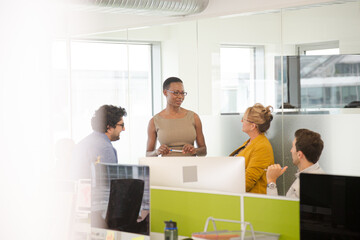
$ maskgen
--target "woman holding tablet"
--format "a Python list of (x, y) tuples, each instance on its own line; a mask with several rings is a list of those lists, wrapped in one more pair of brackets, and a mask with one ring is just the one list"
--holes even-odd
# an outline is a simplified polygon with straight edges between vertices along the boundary
[(258, 103), (247, 109), (241, 121), (243, 122), (242, 131), (244, 132), (250, 137), (246, 142), (233, 152), (229, 156), (241, 156), (245, 157), (246, 192), (266, 194), (267, 182), (265, 169), (274, 163), (274, 159), (273, 150), (271, 145), (265, 134), (270, 127), (270, 123), (273, 119), (271, 106), (264, 107), (262, 104)]
[[(204, 136), (202, 130), (202, 126), (201, 121), (198, 115), (192, 111), (182, 108), (181, 105), (187, 94), (184, 90), (184, 88), (182, 80), (176, 77), (170, 77), (163, 82), (163, 93), (166, 98), (167, 102), (166, 108), (152, 118), (149, 123), (148, 128), (148, 136), (146, 156), (189, 156), (206, 156), (206, 146)], [(156, 144), (158, 138), (160, 143), (160, 147), (156, 149)], [(193, 145), (196, 140), (197, 148)]]

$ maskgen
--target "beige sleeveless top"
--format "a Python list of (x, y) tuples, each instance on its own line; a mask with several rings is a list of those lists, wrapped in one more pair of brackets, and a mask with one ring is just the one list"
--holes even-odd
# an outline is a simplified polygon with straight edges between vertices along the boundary
[[(154, 117), (154, 123), (158, 139), (161, 145), (164, 144), (168, 146), (173, 149), (181, 150), (185, 144), (189, 144), (194, 145), (194, 141), (196, 140), (196, 132), (195, 125), (194, 112), (188, 111), (185, 117), (177, 119), (168, 119), (161, 117), (158, 113)], [(186, 154), (175, 152), (170, 152), (169, 156), (190, 156), (190, 154)]]

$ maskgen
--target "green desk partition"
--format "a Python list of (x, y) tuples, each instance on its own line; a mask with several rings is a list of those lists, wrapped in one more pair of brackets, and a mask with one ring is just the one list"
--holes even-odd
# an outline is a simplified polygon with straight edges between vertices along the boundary
[[(169, 220), (177, 221), (179, 235), (184, 236), (191, 236), (192, 233), (203, 231), (207, 217), (211, 216), (216, 218), (236, 220), (240, 220), (240, 197), (238, 196), (214, 194), (194, 192), (178, 191), (155, 189), (151, 189), (151, 232), (157, 232), (162, 233), (164, 230), (164, 221)], [(217, 224), (218, 229), (233, 229), (237, 228), (240, 229), (240, 225), (225, 223)], [(209, 230), (213, 230), (210, 227)]]
[(250, 222), (253, 226), (255, 231), (259, 231), (277, 233), (281, 234), (280, 240), (298, 240), (300, 237), (300, 229), (299, 206), (299, 202), (297, 201), (278, 199), (263, 198), (249, 197), (244, 197), (244, 213), (245, 221)]
[[(207, 217), (212, 217), (220, 219), (237, 220), (241, 220), (240, 209), (241, 196), (215, 194), (194, 192), (158, 189), (153, 188), (151, 191), (151, 232), (163, 233), (165, 224), (164, 221), (172, 220), (177, 222), (179, 235), (190, 237), (192, 233), (203, 231)], [(244, 197), (244, 220), (252, 224), (255, 231), (259, 231), (280, 234), (280, 240), (297, 240), (300, 238), (299, 221), (299, 202), (297, 201), (282, 199), (276, 199), (268, 198), (266, 195), (262, 196), (252, 197), (247, 194)], [(240, 224), (217, 222), (217, 226), (218, 230), (240, 230)], [(210, 223), (208, 231), (213, 230)]]

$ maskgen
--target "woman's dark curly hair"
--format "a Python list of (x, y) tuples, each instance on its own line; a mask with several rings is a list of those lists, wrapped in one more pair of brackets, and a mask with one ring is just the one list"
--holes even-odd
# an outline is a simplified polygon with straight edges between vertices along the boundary
[(96, 110), (94, 115), (91, 120), (91, 124), (94, 131), (105, 133), (109, 127), (111, 127), (115, 128), (117, 123), (122, 119), (122, 117), (127, 115), (126, 111), (124, 108), (118, 107), (111, 105), (103, 105), (97, 110)]
[(175, 77), (170, 77), (166, 79), (163, 84), (163, 90), (169, 89), (171, 83), (177, 82), (182, 83), (184, 82), (179, 78)]

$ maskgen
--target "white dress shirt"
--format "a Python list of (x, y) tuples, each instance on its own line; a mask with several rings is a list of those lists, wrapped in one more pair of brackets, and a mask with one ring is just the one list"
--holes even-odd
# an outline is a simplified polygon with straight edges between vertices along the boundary
[[(300, 181), (299, 177), (301, 173), (324, 173), (324, 172), (319, 165), (318, 162), (311, 166), (301, 171), (298, 171), (295, 175), (296, 179), (295, 180), (289, 189), (286, 195), (286, 197), (293, 198), (300, 198)], [(267, 191), (267, 195), (275, 196), (279, 195), (278, 194), (277, 188), (271, 189), (268, 186)]]

